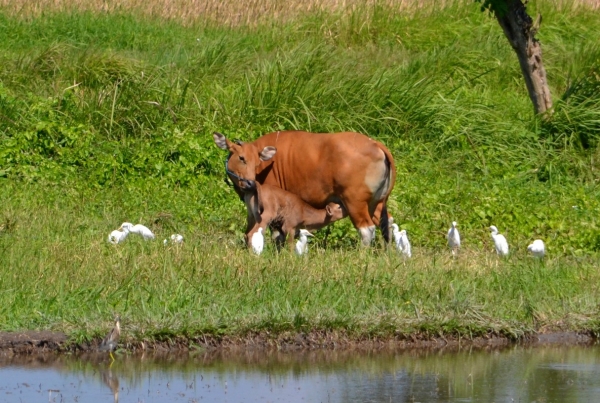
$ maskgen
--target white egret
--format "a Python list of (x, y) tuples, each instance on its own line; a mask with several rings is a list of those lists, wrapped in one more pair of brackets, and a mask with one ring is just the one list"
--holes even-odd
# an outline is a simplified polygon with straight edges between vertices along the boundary
[(393, 232), (394, 239), (397, 250), (406, 256), (410, 258), (412, 256), (410, 243), (405, 229), (400, 231), (397, 224), (392, 224)]
[(528, 251), (532, 253), (534, 257), (540, 257), (540, 258), (544, 257), (545, 253), (545, 247), (544, 242), (540, 239), (536, 239), (533, 243), (528, 246)]
[(172, 243), (180, 244), (183, 243), (183, 239), (184, 239), (182, 235), (178, 234), (173, 234), (172, 233), (171, 238)]
[(121, 225), (121, 229), (129, 233), (132, 233), (140, 235), (146, 240), (154, 239), (156, 237), (155, 236), (151, 230), (145, 226), (141, 224), (132, 225), (134, 224), (127, 222), (126, 222)]
[(299, 239), (296, 243), (295, 248), (295, 253), (300, 256), (306, 254), (308, 251), (308, 240), (307, 236), (313, 236), (308, 230), (304, 229), (300, 229), (299, 232)]
[(503, 235), (498, 233), (498, 228), (493, 225), (489, 227), (491, 231), (491, 236), (492, 236), (497, 254), (501, 256), (507, 256), (509, 253), (509, 247), (506, 239)]
[(115, 230), (109, 234), (108, 238), (108, 242), (112, 244), (118, 244), (123, 242), (127, 238), (128, 232), (125, 231)]
[(259, 255), (262, 253), (264, 246), (264, 237), (262, 232), (263, 228), (261, 227), (252, 235), (251, 240), (251, 244), (253, 252), (257, 255)]
[(447, 235), (448, 245), (452, 250), (452, 254), (455, 255), (460, 247), (461, 242), (460, 237), (459, 230), (458, 232), (457, 225), (458, 225), (456, 221), (452, 221), (452, 226), (448, 231)]

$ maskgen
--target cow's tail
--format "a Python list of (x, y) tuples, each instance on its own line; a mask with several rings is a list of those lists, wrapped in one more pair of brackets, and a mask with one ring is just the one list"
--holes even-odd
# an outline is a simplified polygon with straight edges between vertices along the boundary
[(393, 157), (390, 151), (381, 143), (379, 143), (379, 147), (384, 153), (386, 157), (387, 172), (386, 185), (387, 189), (384, 193), (382, 204), (381, 214), (379, 222), (380, 229), (382, 233), (385, 242), (389, 243), (391, 238), (390, 235), (390, 217), (387, 210), (387, 201), (395, 184), (396, 176), (396, 169)]

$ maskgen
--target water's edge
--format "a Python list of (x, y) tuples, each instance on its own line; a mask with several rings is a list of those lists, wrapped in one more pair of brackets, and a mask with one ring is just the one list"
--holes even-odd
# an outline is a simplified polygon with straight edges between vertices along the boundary
[[(225, 337), (203, 336), (195, 338), (179, 337), (166, 340), (132, 341), (122, 340), (119, 345), (119, 349), (135, 352), (152, 351), (235, 350), (267, 350), (274, 349), (284, 351), (313, 350), (341, 350), (348, 349), (369, 350), (392, 349), (459, 349), (464, 347), (483, 348), (499, 348), (514, 345), (584, 345), (593, 344), (597, 339), (594, 333), (587, 331), (580, 332), (552, 332), (531, 334), (515, 339), (500, 335), (491, 334), (484, 337), (467, 338), (454, 336), (436, 337), (429, 337), (422, 335), (414, 335), (391, 338), (374, 338), (359, 340), (348, 338), (334, 332), (285, 334), (274, 336), (264, 333), (235, 338)], [(25, 331), (21, 332), (0, 332), (0, 355), (31, 354), (49, 352), (88, 352), (97, 350), (99, 340), (82, 343), (72, 342), (65, 333), (46, 331)]]

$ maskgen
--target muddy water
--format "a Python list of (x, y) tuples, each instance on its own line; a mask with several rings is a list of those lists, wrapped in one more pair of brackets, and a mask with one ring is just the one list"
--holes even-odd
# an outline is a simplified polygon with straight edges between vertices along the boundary
[(117, 354), (114, 364), (106, 355), (44, 355), (21, 357), (0, 357), (0, 401), (17, 402), (323, 402), (600, 402), (600, 346), (544, 347), (514, 347), (495, 351), (467, 350), (451, 352), (438, 351), (370, 352), (345, 351), (341, 352), (321, 351), (302, 353), (257, 352), (180, 355), (173, 354), (151, 355)]

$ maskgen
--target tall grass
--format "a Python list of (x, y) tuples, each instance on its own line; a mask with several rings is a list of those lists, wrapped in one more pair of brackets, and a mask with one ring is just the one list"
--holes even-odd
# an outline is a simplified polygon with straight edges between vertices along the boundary
[[(261, 24), (209, 24), (175, 15), (166, 22), (161, 14), (132, 13), (126, 8), (99, 13), (91, 1), (87, 10), (41, 7), (44, 3), (9, 3), (0, 18), (0, 129), (1, 257), (5, 328), (63, 328), (87, 338), (113, 310), (125, 312), (132, 332), (141, 338), (176, 333), (241, 335), (253, 329), (342, 329), (365, 337), (382, 332), (485, 332), (492, 329), (514, 335), (552, 323), (571, 328), (594, 325), (595, 260), (600, 247), (599, 202), (598, 50), (593, 34), (600, 29), (599, 14), (574, 6), (539, 4), (545, 20), (539, 34), (557, 107), (550, 122), (534, 119), (515, 57), (496, 22), (471, 3), (448, 3), (438, 10), (417, 7), (405, 13), (384, 3), (287, 15)], [(356, 129), (382, 141), (390, 148), (398, 164), (398, 180), (388, 204), (396, 222), (408, 230), (417, 256), (405, 264), (388, 251), (355, 251), (357, 237), (347, 219), (333, 225), (328, 235), (320, 234), (314, 256), (304, 261), (271, 252), (259, 259), (249, 257), (241, 244), (244, 210), (235, 193), (223, 182), (222, 153), (212, 142), (213, 130), (248, 141), (270, 130), (301, 129), (324, 132)], [(183, 231), (187, 241), (182, 249), (132, 241), (116, 248), (105, 244), (106, 235), (125, 220), (145, 222), (164, 236)], [(494, 224), (509, 238), (515, 257), (498, 263), (490, 252), (489, 224)], [(455, 262), (446, 255), (444, 234), (453, 219), (461, 224), (465, 253)], [(550, 258), (544, 266), (525, 257), (525, 245), (538, 236), (547, 242)]]
[[(3, 17), (4, 50), (0, 54), (0, 121), (3, 162), (0, 175), (30, 180), (70, 178), (71, 182), (84, 175), (89, 186), (102, 187), (125, 182), (139, 186), (149, 178), (159, 179), (164, 186), (193, 187), (220, 180), (222, 153), (213, 145), (210, 133), (215, 130), (247, 140), (272, 130), (303, 129), (323, 132), (349, 130), (361, 131), (384, 141), (398, 161), (399, 181), (392, 195), (392, 211), (419, 244), (440, 245), (444, 238), (429, 236), (444, 231), (453, 219), (468, 228), (481, 228), (477, 243), (487, 238), (484, 228), (493, 223), (522, 243), (541, 236), (560, 252), (593, 251), (599, 249), (598, 210), (598, 121), (597, 50), (593, 41), (577, 34), (600, 26), (595, 15), (572, 9), (570, 20), (551, 8), (545, 14), (544, 39), (549, 76), (558, 105), (552, 122), (535, 122), (514, 56), (495, 22), (474, 6), (454, 5), (441, 12), (410, 18), (381, 9), (360, 24), (360, 9), (350, 15), (321, 14), (254, 29), (186, 28), (173, 22), (164, 24), (124, 14), (54, 14), (31, 20)], [(231, 192), (226, 202), (217, 205), (223, 218), (240, 208)], [(349, 234), (349, 225), (341, 223), (333, 236)]]

